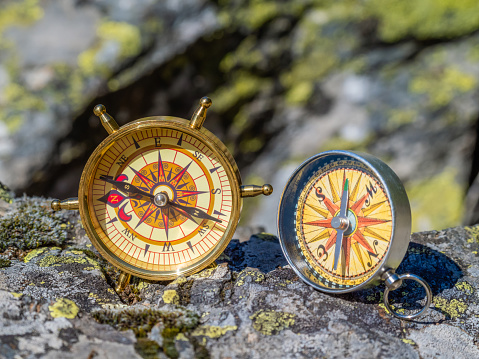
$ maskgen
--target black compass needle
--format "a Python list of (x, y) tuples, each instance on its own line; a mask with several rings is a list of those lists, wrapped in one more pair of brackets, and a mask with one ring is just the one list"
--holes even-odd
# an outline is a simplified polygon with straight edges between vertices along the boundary
[(148, 197), (148, 199), (153, 200), (154, 196), (135, 187), (134, 185), (119, 181), (113, 180), (113, 178), (109, 176), (101, 175), (99, 179), (114, 185), (116, 186), (119, 191), (130, 193), (139, 194), (145, 197)]
[(201, 219), (206, 219), (214, 221), (222, 224), (222, 220), (215, 218), (211, 216), (205, 212), (197, 208), (184, 206), (173, 202), (169, 202), (168, 204), (174, 208), (177, 208), (190, 215)]

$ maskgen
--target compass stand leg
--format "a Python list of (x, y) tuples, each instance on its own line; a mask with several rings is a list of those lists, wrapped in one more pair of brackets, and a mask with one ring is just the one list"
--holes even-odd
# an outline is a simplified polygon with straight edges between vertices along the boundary
[(122, 292), (129, 283), (132, 275), (122, 271), (121, 272), (115, 288), (116, 292), (118, 293)]

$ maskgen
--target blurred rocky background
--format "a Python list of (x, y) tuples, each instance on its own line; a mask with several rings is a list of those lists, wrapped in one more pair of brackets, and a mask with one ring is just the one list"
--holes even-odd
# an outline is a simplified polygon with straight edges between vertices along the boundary
[(479, 179), (479, 147), (477, 143), (479, 104), (479, 2), (471, 0), (298, 0), (294, 1), (184, 0), (3, 0), (0, 4), (0, 181), (19, 194), (65, 197), (76, 196), (82, 169), (92, 151), (107, 136), (91, 109), (102, 102), (120, 125), (141, 117), (165, 114), (189, 119), (201, 97), (207, 95), (214, 100), (205, 125), (227, 144), (238, 162), (245, 183), (272, 183), (275, 188), (273, 196), (248, 203), (243, 213), (243, 225), (262, 226), (269, 232), (276, 233), (276, 211), (282, 190), (290, 174), (305, 159), (324, 150), (341, 149), (369, 152), (389, 164), (406, 185), (413, 211), (413, 230), (441, 229), (462, 223), (471, 224), (479, 221)]

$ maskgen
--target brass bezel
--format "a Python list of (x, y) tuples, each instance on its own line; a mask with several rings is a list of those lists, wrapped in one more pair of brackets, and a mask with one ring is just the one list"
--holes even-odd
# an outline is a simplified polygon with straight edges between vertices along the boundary
[[(224, 144), (213, 134), (205, 128), (196, 129), (190, 126), (190, 121), (181, 118), (162, 116), (157, 116), (139, 119), (123, 126), (118, 130), (114, 132), (101, 142), (90, 157), (83, 171), (80, 181), (78, 198), (81, 219), (86, 232), (92, 243), (102, 256), (119, 269), (135, 276), (150, 280), (170, 280), (182, 275), (190, 275), (203, 269), (211, 263), (225, 250), (233, 235), (238, 224), (242, 207), (242, 199), (240, 194), (241, 178), (239, 170), (232, 156)], [(232, 197), (232, 212), (228, 226), (219, 242), (211, 252), (194, 264), (177, 271), (160, 272), (160, 273), (135, 267), (123, 261), (111, 253), (102, 242), (92, 222), (88, 209), (88, 203), (89, 185), (93, 179), (93, 175), (102, 157), (106, 152), (117, 140), (134, 132), (150, 128), (161, 128), (181, 131), (196, 138), (210, 148), (213, 153), (224, 168), (230, 182)]]

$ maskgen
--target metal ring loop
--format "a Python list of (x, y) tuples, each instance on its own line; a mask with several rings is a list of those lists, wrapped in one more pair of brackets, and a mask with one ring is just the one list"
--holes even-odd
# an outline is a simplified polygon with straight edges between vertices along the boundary
[(432, 299), (432, 292), (430, 287), (426, 281), (417, 275), (407, 273), (405, 274), (399, 275), (399, 279), (410, 279), (415, 281), (421, 284), (424, 288), (426, 292), (426, 296), (427, 298), (425, 306), (418, 312), (414, 314), (408, 315), (403, 315), (396, 312), (392, 309), (390, 305), (388, 300), (388, 296), (390, 291), (389, 287), (386, 286), (384, 293), (384, 298), (383, 300), (386, 307), (395, 317), (408, 320), (421, 316), (429, 307), (431, 303)]

